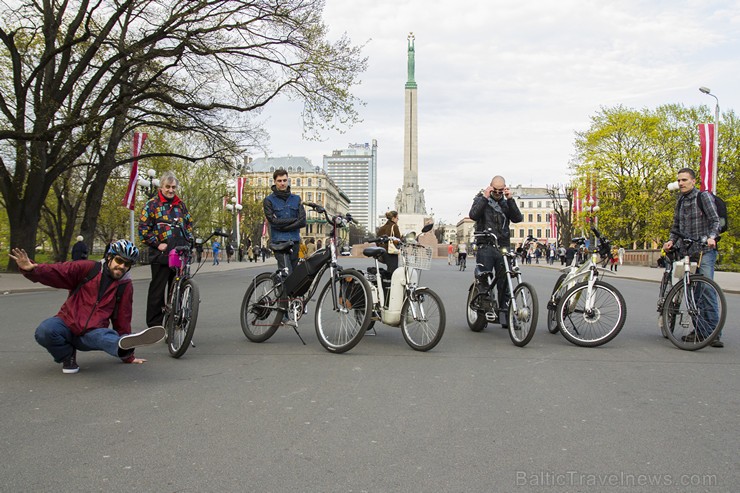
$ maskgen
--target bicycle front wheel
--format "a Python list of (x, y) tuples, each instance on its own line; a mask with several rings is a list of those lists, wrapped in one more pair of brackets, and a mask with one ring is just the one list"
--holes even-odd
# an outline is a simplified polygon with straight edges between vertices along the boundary
[[(517, 347), (524, 347), (530, 342), (535, 332), (538, 319), (538, 300), (533, 287), (524, 281), (515, 288), (509, 305), (508, 316), (509, 333), (512, 341)], [(516, 310), (514, 310), (514, 304), (516, 304)]]
[(268, 340), (277, 330), (283, 315), (286, 311), (287, 302), (280, 299), (280, 288), (276, 286), (272, 274), (268, 273), (263, 273), (256, 276), (247, 289), (244, 296), (240, 311), (241, 326), (244, 334), (250, 341), (259, 343)]
[(475, 332), (480, 332), (486, 327), (487, 321), (485, 317), (485, 313), (481, 306), (482, 302), (482, 295), (478, 294), (477, 282), (474, 282), (469, 289), (469, 291), (466, 303), (466, 317), (469, 328)]
[(197, 321), (200, 300), (198, 287), (192, 280), (187, 279), (181, 283), (179, 290), (179, 295), (174, 295), (172, 310), (165, 323), (165, 327), (168, 335), (167, 340), (168, 349), (171, 356), (175, 358), (181, 357), (187, 350), (190, 346), (195, 329)]
[(556, 297), (553, 301), (553, 296), (556, 292), (560, 290), (562, 283), (567, 276), (568, 275), (564, 273), (559, 276), (553, 288), (550, 298), (548, 302), (547, 325), (548, 330), (551, 334), (555, 334), (559, 331), (559, 327), (557, 321), (557, 314), (556, 307), (559, 300), (560, 299)]
[(697, 275), (691, 275), (688, 290), (683, 282), (675, 284), (666, 297), (663, 307), (663, 324), (666, 328), (665, 334), (670, 341), (679, 348), (685, 350), (697, 350), (707, 346), (717, 338), (723, 327), (726, 316), (726, 300), (721, 288), (711, 279)]
[(404, 338), (411, 348), (418, 351), (427, 351), (435, 347), (441, 339), (444, 333), (446, 321), (446, 314), (440, 297), (433, 291), (427, 288), (416, 289), (413, 299), (407, 297), (401, 311), (401, 327)]
[(626, 307), (623, 297), (616, 288), (602, 281), (595, 281), (590, 290), (588, 280), (577, 284), (563, 295), (556, 309), (558, 325), (563, 336), (573, 344), (585, 347), (595, 347), (607, 343), (615, 337), (623, 327), (626, 317)]
[(334, 278), (330, 278), (321, 293), (317, 301), (317, 308), (315, 314), (315, 327), (318, 339), (324, 348), (331, 352), (342, 353), (352, 349), (363, 337), (371, 321), (372, 305), (371, 287), (363, 275), (352, 269), (345, 269)]

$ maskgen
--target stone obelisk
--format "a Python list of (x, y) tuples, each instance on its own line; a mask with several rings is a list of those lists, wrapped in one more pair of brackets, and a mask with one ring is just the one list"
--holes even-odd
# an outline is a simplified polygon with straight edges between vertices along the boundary
[(426, 215), (426, 210), (423, 189), (419, 190), (418, 177), (417, 94), (417, 85), (414, 79), (415, 65), (415, 57), (414, 36), (411, 32), (408, 37), (408, 77), (405, 87), (404, 149), (404, 162), (403, 185), (398, 191), (395, 203), (397, 211), (401, 214), (415, 214)]

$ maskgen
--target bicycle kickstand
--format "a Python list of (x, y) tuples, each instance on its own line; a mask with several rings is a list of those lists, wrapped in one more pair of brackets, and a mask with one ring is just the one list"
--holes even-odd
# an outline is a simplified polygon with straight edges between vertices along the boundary
[(296, 323), (292, 325), (293, 328), (296, 334), (299, 338), (304, 346), (306, 344), (298, 331), (297, 326), (298, 314), (298, 310), (297, 306), (293, 306), (293, 316)]

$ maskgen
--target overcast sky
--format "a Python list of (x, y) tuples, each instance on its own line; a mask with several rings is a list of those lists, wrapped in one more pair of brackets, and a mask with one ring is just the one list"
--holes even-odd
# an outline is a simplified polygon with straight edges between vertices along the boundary
[(638, 109), (673, 103), (714, 106), (714, 99), (699, 92), (699, 86), (708, 86), (719, 99), (721, 110), (738, 109), (740, 78), (740, 1), (618, 1), (606, 2), (578, 0), (539, 1), (481, 0), (468, 2), (424, 0), (327, 0), (324, 17), (332, 38), (346, 32), (355, 44), (363, 44), (370, 63), (354, 93), (367, 104), (361, 110), (362, 122), (345, 133), (326, 133), (324, 142), (308, 142), (301, 140), (300, 107), (281, 100), (264, 112), (271, 156), (305, 156), (320, 167), (323, 155), (350, 144), (378, 140), (378, 213), (394, 208), (395, 195), (402, 182), (404, 97), (408, 32), (415, 34), (416, 76), (418, 87), (419, 179), (425, 194), (427, 209), (439, 221), (454, 222), (467, 215), (473, 196), (497, 174), (502, 174), (510, 185), (539, 186), (567, 182), (575, 132), (585, 130), (600, 107), (622, 106)]

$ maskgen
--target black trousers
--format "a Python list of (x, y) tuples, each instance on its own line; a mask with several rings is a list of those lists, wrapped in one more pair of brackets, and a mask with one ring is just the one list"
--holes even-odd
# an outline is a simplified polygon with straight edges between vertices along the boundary
[(158, 262), (159, 258), (155, 258), (151, 264), (152, 279), (149, 286), (147, 302), (147, 310), (146, 315), (147, 327), (159, 325), (163, 325), (164, 314), (163, 309), (165, 305), (167, 288), (172, 282), (175, 276), (175, 270), (170, 268), (169, 265)]

